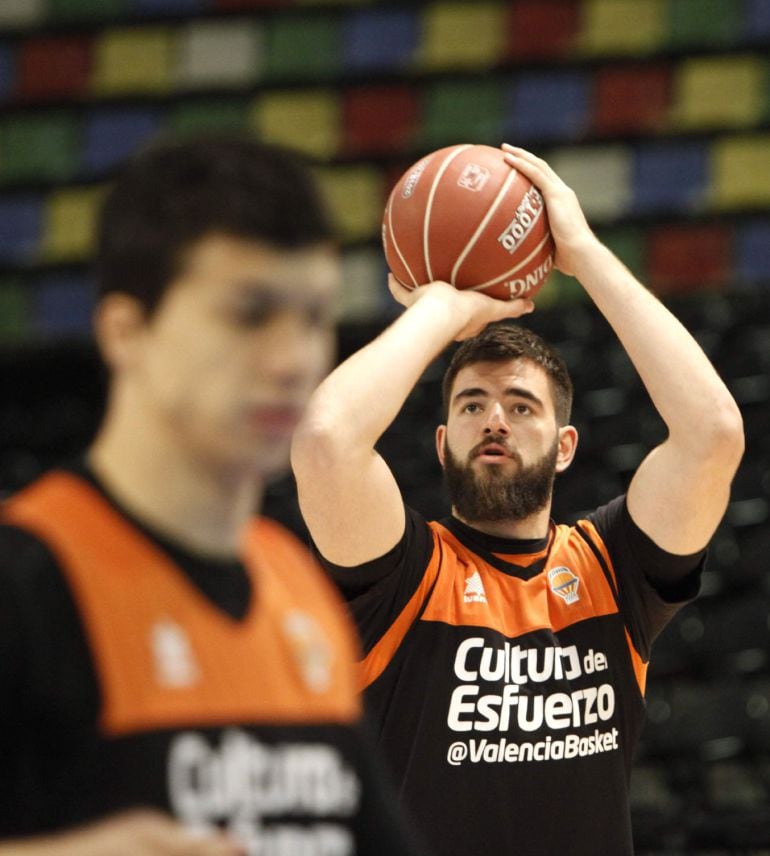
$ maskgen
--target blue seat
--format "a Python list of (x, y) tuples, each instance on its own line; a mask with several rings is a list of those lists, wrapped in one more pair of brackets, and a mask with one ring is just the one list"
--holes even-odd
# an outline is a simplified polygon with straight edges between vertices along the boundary
[(708, 184), (708, 152), (706, 146), (699, 142), (688, 143), (648, 144), (638, 150), (634, 159), (634, 175), (633, 208), (639, 214), (664, 211), (691, 211), (702, 207)]
[(33, 305), (32, 324), (34, 332), (39, 335), (62, 337), (74, 336), (81, 337), (90, 333), (94, 298), (93, 284), (87, 275), (74, 273), (44, 275), (36, 284)]
[(212, 4), (211, 0), (128, 0), (128, 12), (141, 15), (147, 13), (154, 15), (185, 15), (205, 12)]
[(744, 0), (743, 40), (754, 42), (764, 42), (770, 35), (770, 0)]
[(736, 243), (737, 269), (737, 275), (743, 283), (770, 283), (770, 219), (763, 219), (750, 222), (738, 228)]
[(0, 99), (4, 100), (8, 99), (13, 90), (15, 83), (16, 70), (15, 61), (15, 55), (12, 49), (8, 45), (0, 43)]
[(508, 139), (519, 142), (531, 140), (574, 140), (582, 138), (589, 129), (591, 122), (592, 96), (591, 85), (588, 75), (583, 73), (557, 71), (524, 74), (514, 79), (508, 99), (505, 129)]
[(43, 198), (37, 195), (25, 194), (18, 196), (11, 196), (0, 198), (0, 262), (26, 264), (36, 260), (41, 242), (43, 220)]
[(394, 69), (405, 67), (413, 57), (418, 43), (420, 31), (419, 11), (376, 9), (359, 11), (346, 17), (343, 32), (343, 67), (349, 70)]
[(150, 139), (161, 128), (161, 115), (158, 110), (146, 109), (96, 109), (86, 121), (84, 156), (85, 166), (88, 176), (100, 176), (109, 171), (129, 156), (142, 144)]

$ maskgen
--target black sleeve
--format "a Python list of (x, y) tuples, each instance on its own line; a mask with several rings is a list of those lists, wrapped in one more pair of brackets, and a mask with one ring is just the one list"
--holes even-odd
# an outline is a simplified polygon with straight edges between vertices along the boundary
[(629, 514), (625, 494), (598, 509), (589, 516), (605, 544), (616, 573), (619, 605), (634, 645), (644, 660), (648, 661), (653, 641), (681, 607), (697, 596), (706, 554), (705, 549), (689, 555), (675, 555), (662, 550), (638, 527)]
[[(55, 826), (56, 813), (49, 764), (62, 750), (60, 742), (67, 739), (76, 723), (95, 723), (99, 704), (95, 672), (74, 601), (53, 556), (43, 543), (25, 531), (0, 524), (0, 838), (13, 837), (33, 829), (44, 831)], [(57, 710), (57, 718), (52, 722), (49, 710)]]
[(395, 620), (417, 590), (427, 568), (434, 550), (434, 536), (425, 519), (417, 512), (407, 507), (405, 531), (400, 541), (383, 556), (356, 567), (346, 567), (333, 564), (320, 555), (319, 559), (339, 588), (347, 601), (361, 637), (364, 653), (368, 653)]

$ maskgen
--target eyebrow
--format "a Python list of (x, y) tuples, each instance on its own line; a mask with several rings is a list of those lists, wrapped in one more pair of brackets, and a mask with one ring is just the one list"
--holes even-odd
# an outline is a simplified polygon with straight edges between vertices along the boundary
[[(508, 387), (503, 394), (508, 397), (522, 398), (543, 407), (543, 402), (528, 389), (520, 387)], [(485, 389), (477, 387), (471, 387), (460, 391), (453, 397), (453, 403), (469, 398), (488, 398), (489, 394)]]

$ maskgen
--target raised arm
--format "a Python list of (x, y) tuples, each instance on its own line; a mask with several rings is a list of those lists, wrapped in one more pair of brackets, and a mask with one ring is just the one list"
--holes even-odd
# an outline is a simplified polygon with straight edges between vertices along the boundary
[(681, 324), (590, 231), (574, 192), (564, 184), (547, 163), (523, 150), (506, 146), (511, 164), (531, 179), (543, 192), (557, 247), (555, 263), (561, 270), (576, 277), (613, 328), (639, 374), (655, 406), (668, 428), (668, 438), (645, 458), (634, 475), (628, 491), (628, 509), (636, 524), (660, 547), (674, 554), (690, 554), (706, 546), (726, 510), (731, 482), (744, 451), (742, 417), (732, 396), (695, 340)]
[(339, 565), (354, 566), (381, 556), (399, 542), (405, 527), (403, 503), (398, 485), (384, 460), (375, 452), (375, 444), (395, 418), (409, 394), (428, 365), (452, 340), (470, 337), (495, 320), (522, 315), (534, 308), (530, 300), (500, 301), (475, 292), (460, 292), (446, 283), (434, 283), (408, 292), (391, 278), (391, 291), (408, 309), (378, 337), (334, 370), (314, 393), (303, 420), (295, 432), (292, 450), (292, 465), (297, 482), (300, 507), (314, 541), (325, 558)]

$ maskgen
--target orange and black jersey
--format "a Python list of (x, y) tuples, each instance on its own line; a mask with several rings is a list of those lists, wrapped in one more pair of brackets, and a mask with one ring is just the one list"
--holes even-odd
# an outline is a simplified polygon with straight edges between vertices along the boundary
[(552, 524), (544, 540), (520, 541), (488, 537), (455, 519), (429, 523), (409, 509), (403, 540), (385, 556), (355, 569), (326, 564), (349, 601), (365, 645), (361, 679), (384, 753), (395, 774), (403, 804), (439, 856), (465, 856), (483, 852), (529, 856), (558, 853), (624, 856), (633, 852), (627, 791), (631, 764), (643, 719), (646, 666), (654, 638), (684, 601), (696, 595), (703, 554), (677, 558), (660, 550), (635, 526), (622, 496), (573, 526)]
[(359, 648), (338, 596), (302, 544), (275, 523), (257, 518), (246, 533), (240, 560), (204, 562), (159, 539), (125, 514), (82, 469), (52, 472), (4, 504), (0, 537), (0, 838), (49, 833), (133, 806), (152, 806), (172, 813), (191, 828), (228, 827), (251, 856), (292, 853), (387, 856), (401, 852), (414, 853), (387, 798), (363, 734), (354, 665)]

